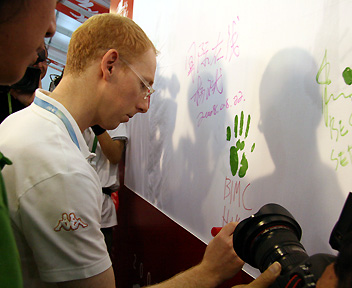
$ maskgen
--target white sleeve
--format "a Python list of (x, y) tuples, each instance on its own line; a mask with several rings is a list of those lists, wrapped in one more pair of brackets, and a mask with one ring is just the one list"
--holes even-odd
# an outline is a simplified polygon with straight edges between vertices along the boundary
[(90, 277), (98, 274), (106, 270), (112, 265), (106, 248), (103, 235), (100, 230), (102, 195), (100, 186), (91, 179), (91, 175), (86, 175), (82, 173), (74, 172), (65, 174), (61, 173), (38, 184), (24, 194), (20, 199), (20, 214), (23, 233), (34, 255), (39, 271), (41, 279), (46, 282), (59, 282)]

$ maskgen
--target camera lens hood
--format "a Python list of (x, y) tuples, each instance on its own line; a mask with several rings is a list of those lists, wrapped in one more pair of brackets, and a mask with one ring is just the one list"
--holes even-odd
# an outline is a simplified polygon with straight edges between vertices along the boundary
[[(255, 214), (240, 222), (236, 228), (233, 235), (233, 246), (235, 251), (240, 258), (255, 268), (259, 268), (256, 262), (255, 258), (259, 258), (257, 254), (262, 252), (261, 251), (256, 251), (255, 247), (261, 240), (263, 234), (276, 233), (272, 231), (284, 230), (288, 230), (297, 237), (298, 242), (301, 239), (302, 231), (299, 225), (290, 212), (278, 204), (271, 203), (265, 205)], [(266, 237), (272, 237), (271, 235)]]

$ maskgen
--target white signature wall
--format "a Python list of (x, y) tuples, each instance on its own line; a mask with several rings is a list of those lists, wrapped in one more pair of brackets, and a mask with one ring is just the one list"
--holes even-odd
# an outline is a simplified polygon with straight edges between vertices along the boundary
[[(230, 221), (240, 221), (254, 213), (266, 203), (278, 203), (291, 212), (303, 229), (302, 242), (309, 255), (320, 252), (334, 253), (328, 243), (331, 231), (339, 216), (348, 192), (352, 190), (352, 112), (351, 93), (352, 72), (347, 68), (352, 67), (352, 34), (350, 20), (352, 1), (293, 1), (271, 0), (222, 1), (188, 0), (170, 1), (152, 0), (148, 1), (134, 0), (134, 19), (146, 32), (160, 52), (151, 104), (148, 114), (135, 116), (129, 124), (131, 135), (127, 153), (126, 174), (126, 185), (207, 244), (211, 239), (210, 228), (224, 225)], [(256, 271), (246, 266), (247, 271), (256, 276)]]

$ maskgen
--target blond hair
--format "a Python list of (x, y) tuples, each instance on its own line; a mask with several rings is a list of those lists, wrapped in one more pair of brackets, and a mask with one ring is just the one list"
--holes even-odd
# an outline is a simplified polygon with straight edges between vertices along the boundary
[(67, 61), (65, 69), (65, 73), (78, 74), (84, 71), (91, 62), (102, 56), (110, 49), (116, 49), (121, 57), (132, 63), (135, 58), (148, 51), (151, 47), (157, 55), (157, 51), (153, 44), (142, 29), (132, 20), (126, 17), (121, 16), (117, 14), (107, 13), (93, 16), (84, 22), (73, 34), (70, 41), (67, 54)]

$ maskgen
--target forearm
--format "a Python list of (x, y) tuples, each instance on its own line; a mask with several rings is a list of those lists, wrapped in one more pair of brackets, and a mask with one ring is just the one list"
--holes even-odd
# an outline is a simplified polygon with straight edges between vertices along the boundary
[(161, 283), (147, 287), (150, 288), (210, 288), (217, 287), (222, 281), (215, 276), (217, 275), (212, 275), (208, 273), (203, 268), (201, 263), (185, 271), (180, 273), (169, 279)]
[(120, 162), (124, 149), (125, 145), (123, 140), (113, 140), (107, 132), (105, 132), (98, 136), (97, 137), (101, 147), (102, 151), (104, 154), (112, 164), (116, 164)]
[(237, 223), (231, 222), (222, 228), (222, 229), (216, 237), (210, 241), (206, 249), (203, 259), (201, 263), (177, 275), (172, 278), (161, 283), (150, 287), (153, 288), (174, 288), (179, 287), (196, 288), (213, 288), (218, 286), (225, 281), (231, 278), (240, 271), (244, 263), (237, 255), (234, 250), (233, 247), (232, 235)]

